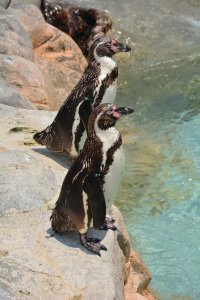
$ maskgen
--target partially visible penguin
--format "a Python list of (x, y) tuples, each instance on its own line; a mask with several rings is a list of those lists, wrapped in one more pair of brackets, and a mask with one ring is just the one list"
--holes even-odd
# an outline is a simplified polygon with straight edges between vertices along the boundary
[(105, 37), (95, 40), (90, 49), (89, 58), (89, 63), (80, 80), (71, 92), (61, 107), (51, 125), (50, 125), (44, 130), (34, 135), (35, 141), (42, 145), (44, 145), (50, 150), (60, 152), (65, 152), (69, 154), (71, 158), (75, 158), (79, 154), (80, 142), (84, 131), (84, 127), (79, 116), (79, 107), (81, 102), (88, 97), (93, 101), (95, 107), (100, 104), (106, 102), (113, 103), (116, 95), (116, 79), (118, 76), (118, 68), (116, 63), (111, 57), (116, 53), (121, 52), (126, 52), (132, 49), (128, 46), (118, 42), (114, 39)]
[[(126, 115), (132, 113), (133, 109), (126, 107), (118, 107), (113, 104), (102, 104), (95, 108), (91, 113), (90, 102), (84, 100), (79, 109), (80, 115), (87, 129), (87, 139), (81, 152), (72, 165), (67, 174), (64, 180), (59, 197), (54, 208), (51, 216), (52, 226), (55, 232), (62, 233), (62, 232), (75, 229), (79, 231), (80, 241), (84, 247), (100, 256), (100, 250), (107, 250), (105, 246), (101, 244), (99, 239), (87, 237), (87, 232), (90, 227), (115, 230), (114, 220), (106, 216), (106, 214), (113, 203), (120, 183), (124, 165), (124, 156), (121, 135), (115, 127), (115, 123), (122, 115)], [(91, 114), (88, 120), (87, 114)]]

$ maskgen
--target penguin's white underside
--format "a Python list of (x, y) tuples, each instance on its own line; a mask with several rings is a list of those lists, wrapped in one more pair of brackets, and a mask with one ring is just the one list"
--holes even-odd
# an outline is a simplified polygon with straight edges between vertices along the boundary
[[(112, 59), (108, 57), (102, 57), (100, 58), (96, 58), (97, 60), (100, 64), (101, 68), (101, 72), (98, 78), (98, 85), (94, 91), (95, 99), (98, 98), (99, 92), (103, 81), (117, 66), (116, 62)], [(75, 145), (75, 134), (80, 122), (79, 111), (80, 104), (77, 106), (74, 118), (73, 126), (72, 131), (72, 143), (71, 150), (70, 152), (71, 156), (77, 156), (77, 153)], [(114, 103), (114, 102), (116, 95), (116, 79), (106, 90), (102, 100), (100, 104), (107, 103)], [(79, 145), (80, 149), (81, 150), (83, 146), (86, 139), (86, 134), (84, 133), (81, 138)]]
[[(113, 157), (113, 161), (111, 165), (109, 167), (108, 173), (105, 175), (103, 189), (106, 203), (107, 211), (109, 210), (115, 199), (121, 180), (123, 173), (125, 162), (125, 157), (122, 145), (114, 152)], [(98, 121), (101, 115), (98, 115), (100, 116), (96, 119), (94, 127), (96, 134), (102, 143), (102, 153), (103, 157), (102, 164), (102, 170), (105, 166), (107, 157), (108, 150), (119, 140), (120, 134), (116, 128), (115, 127), (111, 127), (106, 130), (101, 130), (98, 126)]]

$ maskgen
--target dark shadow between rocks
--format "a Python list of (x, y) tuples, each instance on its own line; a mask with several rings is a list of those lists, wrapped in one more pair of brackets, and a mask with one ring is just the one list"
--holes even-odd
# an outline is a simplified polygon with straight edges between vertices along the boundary
[(53, 160), (60, 165), (66, 168), (70, 168), (70, 167), (72, 163), (67, 155), (68, 154), (62, 153), (53, 152), (45, 148), (32, 148), (32, 150)]
[[(54, 238), (61, 243), (66, 246), (72, 248), (78, 248), (80, 249), (84, 252), (91, 255), (95, 255), (97, 254), (93, 253), (82, 246), (80, 241), (78, 232), (73, 231), (69, 231), (64, 233), (61, 235), (54, 232), (52, 228), (50, 228), (46, 231), (48, 235), (46, 238)], [(90, 229), (88, 232), (88, 237), (95, 237), (101, 239), (99, 240), (103, 240), (105, 237), (107, 233), (107, 231), (103, 230)]]

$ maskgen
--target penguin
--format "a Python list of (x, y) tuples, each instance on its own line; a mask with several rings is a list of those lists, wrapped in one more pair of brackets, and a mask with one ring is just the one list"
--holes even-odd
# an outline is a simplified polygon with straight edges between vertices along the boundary
[(83, 54), (87, 57), (89, 48), (91, 44), (97, 37), (104, 36), (108, 30), (112, 28), (112, 21), (110, 16), (107, 12), (96, 9), (90, 8), (85, 8), (74, 4), (66, 3), (61, 2), (57, 0), (53, 1), (45, 0), (41, 0), (41, 10), (46, 21), (48, 23), (70, 35), (80, 48)]
[(93, 101), (94, 107), (106, 102), (113, 103), (116, 95), (116, 79), (118, 76), (118, 68), (116, 62), (111, 58), (115, 53), (122, 52), (126, 52), (132, 50), (129, 46), (121, 43), (111, 38), (106, 37), (95, 40), (90, 49), (88, 65), (80, 80), (71, 92), (59, 110), (53, 122), (47, 128), (40, 132), (35, 134), (33, 138), (38, 143), (46, 146), (49, 150), (59, 152), (66, 152), (72, 160), (78, 155), (80, 148), (80, 144), (84, 130), (84, 126), (79, 116), (79, 109), (80, 105), (84, 99), (89, 97)]
[(102, 104), (93, 109), (90, 101), (83, 101), (78, 109), (82, 120), (87, 130), (87, 138), (82, 150), (70, 168), (63, 182), (60, 194), (50, 218), (52, 227), (54, 231), (60, 233), (71, 230), (78, 230), (81, 244), (90, 251), (100, 256), (100, 250), (107, 250), (98, 238), (87, 238), (87, 232), (90, 227), (108, 230), (109, 229), (116, 230), (115, 221), (111, 218), (106, 216), (115, 198), (120, 182), (123, 171), (124, 163), (124, 155), (121, 136), (119, 132), (115, 127), (116, 122), (120, 119), (122, 115), (126, 115), (132, 113), (134, 109), (127, 107), (118, 107), (113, 104)]

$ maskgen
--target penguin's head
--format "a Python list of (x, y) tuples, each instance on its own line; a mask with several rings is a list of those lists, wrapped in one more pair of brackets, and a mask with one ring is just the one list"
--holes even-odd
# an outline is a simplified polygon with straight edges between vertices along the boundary
[(92, 57), (98, 58), (108, 56), (106, 57), (111, 57), (115, 54), (119, 52), (127, 52), (131, 50), (130, 46), (121, 43), (114, 39), (106, 37), (102, 37), (104, 38), (99, 38), (94, 41), (90, 48), (89, 52), (89, 56)]
[(102, 130), (105, 130), (111, 127), (115, 126), (116, 123), (123, 115), (127, 115), (133, 112), (134, 111), (132, 108), (128, 107), (119, 107), (113, 104), (102, 104), (98, 106), (92, 111), (92, 112), (89, 119), (89, 126), (90, 128), (96, 125)]

